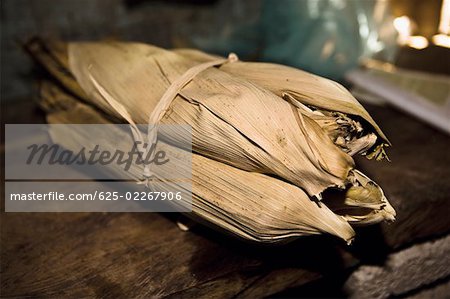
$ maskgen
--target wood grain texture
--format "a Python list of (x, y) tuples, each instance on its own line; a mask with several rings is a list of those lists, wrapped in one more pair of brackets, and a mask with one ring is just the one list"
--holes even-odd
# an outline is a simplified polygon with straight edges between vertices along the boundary
[[(389, 152), (392, 162), (376, 162), (358, 159), (359, 166), (381, 184), (398, 212), (398, 220), (392, 224), (360, 229), (361, 235), (350, 248), (342, 242), (328, 237), (307, 237), (285, 246), (260, 246), (245, 243), (199, 225), (189, 232), (181, 232), (175, 224), (178, 214), (118, 213), (1, 213), (1, 297), (94, 297), (101, 298), (160, 297), (193, 298), (205, 297), (220, 298), (238, 297), (251, 298), (269, 295), (319, 279), (341, 273), (361, 262), (368, 260), (382, 262), (385, 253), (421, 239), (425, 239), (448, 233), (450, 226), (448, 193), (449, 161), (448, 149), (450, 138), (394, 110), (370, 107), (369, 111), (382, 126), (393, 144)], [(35, 108), (19, 106), (22, 111)], [(40, 122), (30, 118), (27, 122)]]

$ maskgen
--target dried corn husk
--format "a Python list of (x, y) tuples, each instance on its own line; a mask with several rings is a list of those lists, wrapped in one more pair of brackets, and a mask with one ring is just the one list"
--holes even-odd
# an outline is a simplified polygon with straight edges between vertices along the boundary
[[(180, 91), (161, 122), (167, 124), (187, 124), (192, 125), (194, 158), (205, 163), (194, 164), (195, 181), (212, 180), (220, 168), (232, 176), (214, 186), (198, 183), (206, 190), (194, 189), (195, 214), (235, 234), (254, 240), (270, 242), (288, 237), (321, 232), (327, 232), (349, 239), (350, 232), (337, 219), (354, 224), (370, 224), (384, 220), (393, 220), (395, 212), (384, 197), (381, 188), (354, 168), (353, 160), (350, 155), (361, 153), (380, 156), (388, 141), (364, 109), (353, 98), (341, 96), (326, 79), (296, 72), (285, 72), (287, 79), (294, 75), (298, 83), (286, 88), (264, 83), (266, 81), (237, 73), (239, 61), (203, 71)], [(131, 43), (84, 43), (45, 45), (37, 41), (28, 45), (32, 55), (50, 71), (68, 90), (91, 105), (76, 103), (54, 86), (43, 88), (44, 105), (47, 110), (55, 110), (64, 112), (63, 122), (76, 120), (78, 115), (101, 115), (102, 119), (115, 122), (123, 117), (107, 98), (113, 98), (138, 123), (145, 123), (167, 88), (185, 72), (202, 61), (147, 45)], [(309, 204), (313, 196), (321, 198), (323, 194), (325, 205), (320, 203), (320, 209), (330, 207), (338, 214), (328, 214), (325, 218), (317, 210), (305, 220), (303, 208), (313, 209)], [(277, 203), (259, 205), (251, 200), (255, 188), (260, 194), (269, 194)], [(249, 218), (245, 220), (246, 215), (238, 216), (232, 207), (246, 207), (249, 202), (258, 216), (247, 211)], [(335, 200), (324, 192), (336, 186), (342, 200)], [(265, 224), (277, 219), (279, 227), (269, 233)], [(158, 136), (167, 143), (182, 143), (171, 136)], [(283, 220), (283, 207), (292, 207), (292, 215), (287, 212)], [(307, 87), (311, 80), (320, 81), (312, 89)], [(242, 182), (254, 181), (254, 186), (243, 186)], [(286, 190), (294, 193), (295, 197), (287, 196)], [(278, 68), (273, 72), (282, 77)], [(291, 203), (297, 196), (299, 203)], [(73, 105), (78, 108), (66, 110)], [(333, 231), (332, 226), (341, 228)], [(336, 96), (338, 103), (333, 105)]]

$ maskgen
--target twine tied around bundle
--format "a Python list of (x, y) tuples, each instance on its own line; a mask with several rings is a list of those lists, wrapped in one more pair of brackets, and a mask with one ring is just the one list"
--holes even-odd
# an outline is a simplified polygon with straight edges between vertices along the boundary
[[(90, 71), (89, 76), (98, 92), (112, 108), (130, 124), (133, 137), (139, 152), (142, 153), (142, 160), (145, 161), (148, 157), (149, 151), (157, 142), (157, 136), (158, 130), (157, 126), (168, 110), (170, 105), (175, 98), (187, 84), (193, 80), (198, 74), (209, 68), (220, 66), (227, 63), (232, 63), (238, 61), (238, 56), (234, 53), (230, 53), (226, 59), (224, 58), (202, 63), (192, 67), (174, 81), (165, 92), (156, 106), (150, 115), (147, 126), (147, 143), (145, 147), (144, 139), (138, 127), (125, 107), (120, 103), (102, 87), (94, 77)], [(149, 183), (153, 176), (149, 166), (145, 162), (144, 165), (143, 178), (137, 182), (139, 184), (143, 184), (147, 187), (149, 187)], [(151, 156), (150, 161), (153, 157), (153, 151)], [(91, 69), (92, 65), (88, 67)]]

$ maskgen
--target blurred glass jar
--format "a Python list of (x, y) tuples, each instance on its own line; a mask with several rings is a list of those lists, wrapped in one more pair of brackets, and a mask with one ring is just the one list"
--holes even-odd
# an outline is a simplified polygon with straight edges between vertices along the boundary
[(210, 52), (225, 55), (229, 52), (235, 52), (243, 59), (248, 59), (275, 62), (295, 66), (332, 79), (341, 80), (347, 71), (357, 66), (360, 59), (369, 58), (375, 58), (392, 62), (397, 49), (396, 42), (397, 34), (393, 25), (393, 18), (390, 12), (389, 1), (377, 0), (358, 1), (352, 0), (261, 0), (243, 4), (239, 1), (223, 1), (216, 6), (216, 16), (225, 10), (226, 18), (222, 16), (215, 19), (215, 24), (211, 25), (208, 33), (203, 35), (189, 34), (191, 45)]

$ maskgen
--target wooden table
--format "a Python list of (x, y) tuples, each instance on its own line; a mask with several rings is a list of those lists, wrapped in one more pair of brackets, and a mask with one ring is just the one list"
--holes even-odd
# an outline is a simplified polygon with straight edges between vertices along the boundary
[[(301, 286), (325, 277), (343, 277), (357, 264), (371, 262), (382, 262), (387, 253), (417, 241), (436, 237), (448, 233), (450, 229), (449, 207), (450, 173), (449, 137), (395, 110), (371, 106), (367, 108), (381, 126), (394, 145), (388, 152), (392, 162), (376, 162), (358, 158), (359, 167), (382, 186), (398, 214), (397, 221), (390, 225), (381, 225), (359, 229), (356, 241), (351, 247), (330, 236), (304, 238), (285, 246), (259, 246), (242, 242), (199, 225), (189, 232), (180, 231), (175, 224), (177, 214), (127, 213), (1, 213), (1, 295), (5, 297), (80, 297), (93, 296), (104, 298), (157, 297), (241, 297), (254, 298), (278, 293), (290, 288)], [(42, 116), (28, 103), (9, 106), (5, 114), (5, 122), (28, 123), (42, 121)]]

